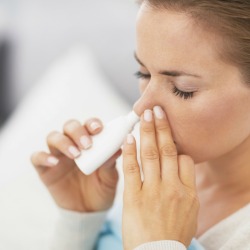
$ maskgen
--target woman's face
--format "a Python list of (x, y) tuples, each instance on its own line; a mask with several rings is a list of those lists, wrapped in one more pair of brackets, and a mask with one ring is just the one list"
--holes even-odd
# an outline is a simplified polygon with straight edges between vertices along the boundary
[(220, 45), (220, 40), (212, 33), (200, 28), (192, 22), (191, 18), (182, 13), (173, 12), (166, 10), (155, 10), (144, 4), (140, 8), (137, 21), (137, 41), (136, 56), (140, 66), (139, 72), (141, 97), (134, 106), (134, 110), (141, 115), (145, 109), (151, 109), (156, 105), (160, 105), (165, 111), (169, 120), (174, 140), (179, 154), (189, 154), (197, 163), (214, 159), (227, 153), (239, 145), (250, 136), (250, 88), (246, 87), (242, 82), (239, 70), (235, 66), (225, 63), (219, 58), (217, 50)]

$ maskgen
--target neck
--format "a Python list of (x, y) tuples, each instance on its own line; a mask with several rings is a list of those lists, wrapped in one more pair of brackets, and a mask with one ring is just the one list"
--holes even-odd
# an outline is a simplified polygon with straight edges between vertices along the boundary
[(249, 137), (239, 145), (230, 152), (223, 156), (219, 158), (209, 161), (197, 164), (196, 165), (196, 172), (197, 188), (205, 190), (211, 188), (215, 188), (218, 190), (223, 190), (228, 193), (244, 193), (249, 192), (250, 188), (250, 181), (249, 183), (250, 175), (250, 137)]

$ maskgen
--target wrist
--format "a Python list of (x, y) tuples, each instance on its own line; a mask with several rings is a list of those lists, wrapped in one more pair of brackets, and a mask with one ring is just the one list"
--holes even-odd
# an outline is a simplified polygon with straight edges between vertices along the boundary
[(71, 206), (73, 205), (69, 206), (61, 205), (57, 203), (57, 206), (60, 211), (73, 213), (86, 214), (101, 213), (106, 212), (110, 209), (109, 208), (105, 209), (87, 209), (86, 207), (80, 206)]

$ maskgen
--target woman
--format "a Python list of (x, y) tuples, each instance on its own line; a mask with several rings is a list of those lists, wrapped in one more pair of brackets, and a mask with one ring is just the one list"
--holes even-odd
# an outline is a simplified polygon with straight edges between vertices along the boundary
[(32, 161), (46, 186), (62, 211), (62, 217), (58, 230), (58, 235), (62, 235), (55, 244), (56, 249), (93, 249), (96, 241), (96, 249), (119, 249), (116, 241), (102, 241), (109, 233), (105, 230), (96, 238), (105, 219), (106, 211), (112, 206), (118, 177), (114, 161), (123, 153), (124, 188), (122, 233), (124, 249), (183, 249), (195, 247), (196, 242), (191, 239), (198, 239), (197, 249), (244, 249), (250, 249), (250, 184), (249, 180), (250, 174), (250, 43), (250, 2), (243, 0), (141, 0), (137, 23), (137, 45), (135, 57), (140, 66), (138, 73), (141, 97), (134, 106), (136, 113), (141, 115), (140, 128), (140, 156), (144, 179), (140, 179), (140, 171), (136, 153), (137, 143), (132, 135), (128, 135), (128, 140), (124, 142), (123, 150), (119, 151), (91, 176), (84, 176), (78, 169), (73, 161), (80, 153), (79, 149), (88, 149), (91, 145), (91, 137), (100, 132), (102, 128), (101, 120), (95, 118), (88, 120), (83, 126), (77, 121), (70, 121), (65, 124), (63, 133), (53, 132), (48, 136), (49, 153), (39, 152), (32, 155)]

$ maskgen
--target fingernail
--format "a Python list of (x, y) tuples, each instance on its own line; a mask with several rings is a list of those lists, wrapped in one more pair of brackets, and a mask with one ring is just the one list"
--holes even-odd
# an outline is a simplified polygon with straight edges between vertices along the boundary
[(144, 120), (148, 122), (151, 122), (152, 120), (152, 111), (150, 110), (145, 110), (144, 113)]
[(164, 113), (161, 107), (159, 106), (155, 106), (153, 109), (154, 113), (156, 117), (156, 118), (160, 119), (164, 118)]
[(80, 139), (80, 141), (83, 147), (86, 149), (90, 148), (92, 146), (91, 139), (90, 141), (89, 137), (85, 136), (82, 136)]
[(74, 146), (70, 146), (68, 150), (69, 150), (69, 151), (74, 157), (78, 157), (80, 155), (80, 151), (75, 147)]
[(47, 159), (48, 163), (54, 165), (54, 166), (58, 164), (59, 160), (60, 159), (55, 158), (57, 157), (49, 156)]
[(101, 125), (97, 122), (92, 122), (90, 125), (90, 126), (92, 130), (97, 130), (95, 129), (101, 128)]
[(133, 144), (134, 142), (134, 138), (132, 134), (128, 134), (127, 137), (127, 143), (129, 144)]

